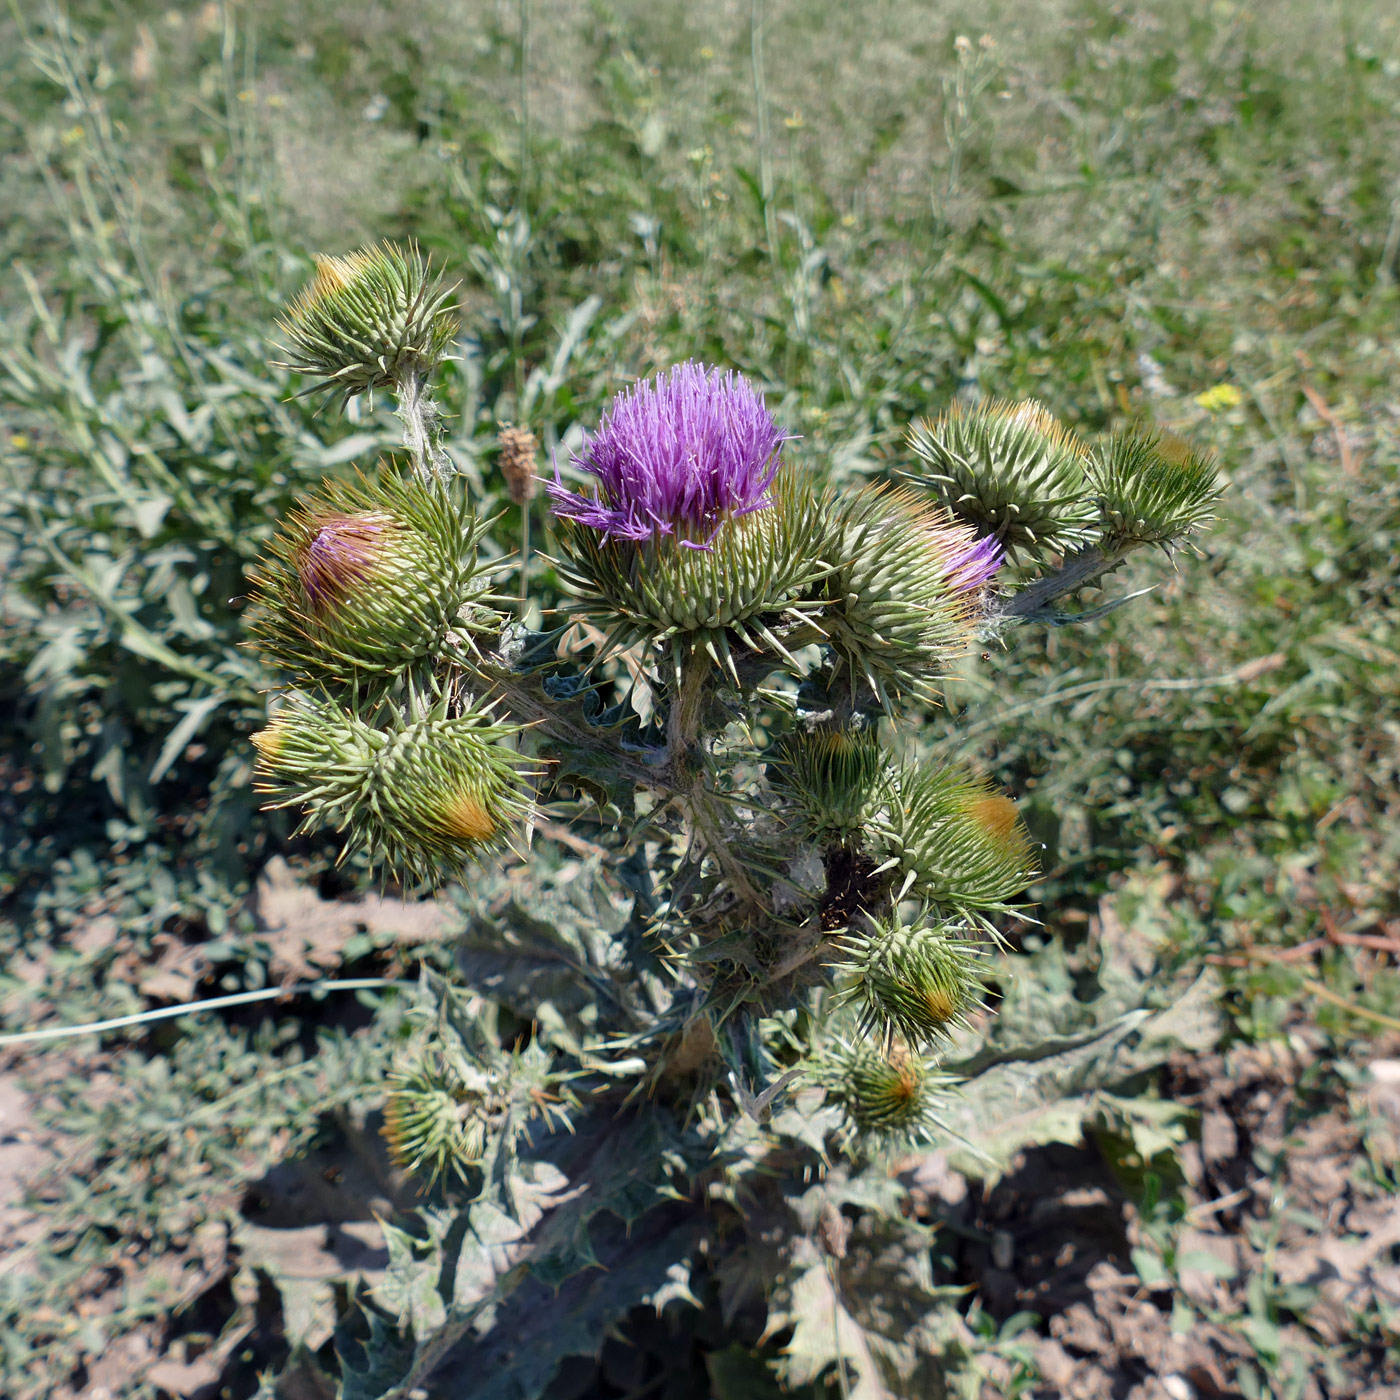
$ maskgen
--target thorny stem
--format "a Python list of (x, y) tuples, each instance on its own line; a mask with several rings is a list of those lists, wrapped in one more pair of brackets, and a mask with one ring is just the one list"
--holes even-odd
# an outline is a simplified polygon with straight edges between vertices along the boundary
[(1085, 586), (1120, 563), (1126, 551), (1106, 551), (1097, 546), (1091, 546), (1068, 556), (1060, 567), (1012, 596), (994, 603), (983, 620), (979, 630), (982, 640), (992, 639), (1010, 627), (1022, 623), (1041, 622), (1057, 626), (1074, 620), (1050, 606), (1056, 599)]
[(694, 747), (699, 737), (705, 689), (711, 670), (711, 663), (707, 655), (693, 651), (682, 651), (677, 645), (674, 657), (674, 671), (679, 677), (676, 697), (667, 720), (667, 735), (668, 747), (673, 761), (678, 761)]
[(694, 833), (701, 845), (715, 857), (733, 893), (746, 903), (763, 908), (763, 898), (743, 864), (731, 848), (725, 835), (723, 813), (709, 782), (702, 755), (696, 753), (699, 743), (706, 690), (713, 668), (711, 660), (704, 652), (677, 649), (673, 662), (680, 679), (667, 722), (667, 745), (670, 771), (683, 780), (677, 783)]
[(415, 474), (424, 484), (443, 483), (454, 475), (451, 462), (441, 445), (441, 416), (432, 397), (427, 378), (421, 371), (415, 369), (407, 371), (395, 384), (399, 405), (398, 415), (404, 426), (403, 442), (410, 455)]
[(717, 798), (709, 786), (704, 770), (696, 773), (685, 797), (685, 806), (694, 833), (703, 845), (716, 859), (732, 892), (747, 904), (760, 908), (766, 908), (762, 894), (754, 884), (747, 870), (731, 848), (725, 835), (723, 817)]

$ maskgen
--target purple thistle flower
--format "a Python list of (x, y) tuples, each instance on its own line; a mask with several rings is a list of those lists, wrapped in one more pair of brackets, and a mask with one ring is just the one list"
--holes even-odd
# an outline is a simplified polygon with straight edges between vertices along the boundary
[(313, 523), (314, 531), (298, 553), (297, 570), (308, 601), (317, 612), (322, 612), (343, 599), (355, 586), (365, 583), (372, 575), (382, 549), (384, 530), (393, 524), (389, 517), (368, 513), (356, 516), (337, 516)]
[(989, 536), (978, 541), (965, 551), (950, 560), (948, 574), (950, 580), (960, 591), (969, 591), (987, 584), (1004, 562), (1004, 554), (1001, 544), (995, 537)]
[(566, 490), (558, 472), (548, 488), (555, 514), (617, 538), (640, 542), (664, 534), (675, 535), (682, 546), (705, 549), (726, 520), (771, 506), (768, 490), (780, 466), (780, 447), (791, 436), (778, 429), (758, 392), (740, 375), (688, 361), (615, 396), (596, 433), (586, 438), (581, 453), (574, 454), (572, 462), (598, 479), (596, 496)]

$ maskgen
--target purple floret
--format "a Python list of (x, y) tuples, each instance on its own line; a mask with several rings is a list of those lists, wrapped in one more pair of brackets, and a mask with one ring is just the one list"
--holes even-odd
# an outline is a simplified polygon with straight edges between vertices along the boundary
[(334, 517), (320, 523), (315, 533), (302, 547), (298, 561), (298, 573), (308, 601), (318, 613), (341, 601), (356, 586), (364, 583), (372, 574), (382, 549), (387, 518), (371, 514), (349, 517)]
[(760, 395), (740, 374), (688, 361), (620, 393), (572, 462), (598, 479), (596, 496), (566, 490), (558, 473), (548, 489), (555, 514), (614, 537), (642, 542), (657, 535), (674, 534), (682, 546), (704, 549), (726, 520), (770, 506), (768, 491), (779, 468), (781, 444), (788, 439), (769, 414)]
[(1004, 561), (1004, 555), (1000, 543), (993, 537), (987, 537), (977, 542), (966, 551), (952, 560), (948, 572), (949, 578), (958, 589), (968, 591), (983, 586), (993, 577)]

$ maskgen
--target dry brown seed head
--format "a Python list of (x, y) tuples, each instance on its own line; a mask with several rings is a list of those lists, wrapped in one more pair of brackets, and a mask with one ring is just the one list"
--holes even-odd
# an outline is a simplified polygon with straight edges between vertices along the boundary
[(500, 457), (499, 463), (511, 500), (517, 504), (526, 504), (537, 494), (539, 484), (535, 469), (539, 442), (529, 429), (506, 426), (499, 430)]

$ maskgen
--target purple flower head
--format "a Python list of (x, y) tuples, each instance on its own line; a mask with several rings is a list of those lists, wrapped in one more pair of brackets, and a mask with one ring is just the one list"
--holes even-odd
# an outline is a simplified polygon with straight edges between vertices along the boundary
[(969, 548), (949, 561), (948, 578), (960, 591), (970, 591), (986, 584), (998, 570), (1004, 561), (1003, 551), (998, 539), (990, 536), (976, 542)]
[(661, 534), (675, 535), (682, 546), (705, 549), (726, 520), (770, 506), (768, 491), (780, 465), (780, 447), (790, 437), (776, 426), (759, 393), (737, 372), (708, 368), (692, 360), (642, 382), (615, 397), (599, 427), (572, 461), (598, 479), (596, 496), (565, 490), (558, 471), (548, 488), (555, 513), (616, 538), (641, 542)]
[(344, 599), (349, 592), (372, 577), (384, 543), (384, 532), (395, 524), (390, 517), (374, 513), (352, 516), (338, 516), (311, 522), (307, 540), (297, 552), (297, 571), (308, 601), (317, 612), (322, 612)]

